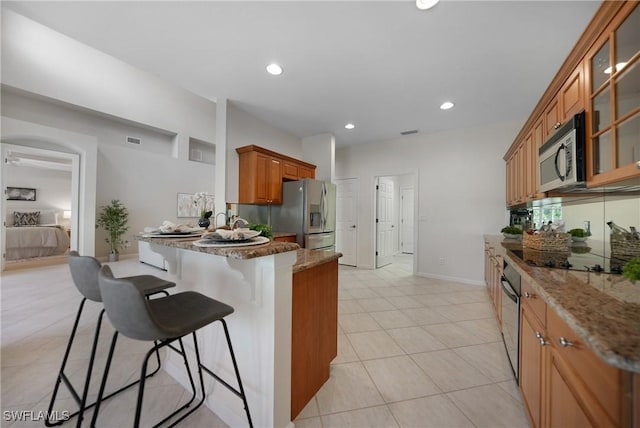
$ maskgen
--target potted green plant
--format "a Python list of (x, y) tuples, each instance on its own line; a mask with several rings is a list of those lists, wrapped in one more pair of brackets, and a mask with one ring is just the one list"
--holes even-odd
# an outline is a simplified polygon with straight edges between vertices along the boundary
[(109, 262), (116, 261), (119, 259), (119, 250), (128, 243), (121, 238), (129, 228), (127, 224), (128, 220), (128, 212), (126, 207), (118, 200), (112, 200), (110, 205), (104, 206), (100, 212), (96, 223), (96, 227), (100, 227), (107, 231), (107, 238), (104, 239), (110, 247)]
[(640, 280), (640, 256), (637, 256), (629, 261), (623, 265), (623, 270), (622, 268), (623, 275), (633, 282)]
[(586, 241), (589, 235), (587, 231), (581, 228), (575, 228), (568, 231), (571, 236), (572, 241), (577, 242), (582, 242)]
[(506, 239), (516, 239), (520, 238), (523, 232), (524, 231), (520, 228), (513, 226), (507, 226), (503, 228), (502, 227), (501, 232)]

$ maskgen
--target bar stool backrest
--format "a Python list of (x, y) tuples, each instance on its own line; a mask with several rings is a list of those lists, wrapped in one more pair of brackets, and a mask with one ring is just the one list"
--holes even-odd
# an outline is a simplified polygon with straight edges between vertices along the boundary
[(98, 280), (105, 310), (110, 321), (118, 332), (130, 338), (148, 341), (166, 339), (167, 335), (156, 323), (151, 314), (148, 301), (145, 297), (144, 291), (140, 289), (132, 282), (125, 278), (114, 278), (110, 267), (105, 265), (100, 270), (98, 274)]
[(102, 302), (101, 294), (98, 282), (98, 273), (101, 267), (101, 263), (95, 258), (88, 256), (80, 256), (77, 251), (71, 251), (68, 256), (68, 261), (72, 278), (76, 287), (84, 297), (95, 302)]

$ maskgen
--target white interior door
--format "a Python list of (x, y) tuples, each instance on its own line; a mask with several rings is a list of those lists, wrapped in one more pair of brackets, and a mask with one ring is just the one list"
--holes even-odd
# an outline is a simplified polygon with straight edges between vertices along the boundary
[(357, 266), (357, 191), (358, 179), (344, 179), (342, 180), (336, 180), (336, 251), (340, 252), (344, 255), (338, 260), (340, 264), (353, 266)]
[(413, 187), (408, 187), (400, 189), (401, 204), (400, 211), (401, 209), (400, 232), (400, 251), (403, 253), (414, 253), (414, 191)]
[(381, 176), (378, 180), (376, 188), (377, 200), (376, 227), (376, 268), (378, 268), (392, 263), (393, 249), (393, 231), (394, 227), (393, 220), (394, 185), (393, 180)]

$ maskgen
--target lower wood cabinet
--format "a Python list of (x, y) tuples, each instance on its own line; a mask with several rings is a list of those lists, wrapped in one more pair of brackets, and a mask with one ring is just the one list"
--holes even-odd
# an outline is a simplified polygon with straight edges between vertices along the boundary
[[(563, 428), (568, 427), (632, 427), (631, 384), (632, 374), (616, 368), (606, 363), (593, 353), (569, 326), (560, 317), (556, 311), (545, 305), (543, 300), (534, 296), (526, 298), (524, 293), (531, 292), (530, 284), (523, 278), (522, 288), (523, 296), (521, 307), (520, 340), (520, 366), (519, 381), (525, 407), (533, 427)], [(545, 311), (540, 311), (543, 304)]]
[(543, 421), (543, 414), (544, 370), (545, 365), (547, 341), (545, 327), (537, 317), (526, 301), (521, 304), (520, 335), (520, 365), (519, 382), (522, 393), (524, 405), (531, 421), (533, 427), (539, 427), (544, 426)]
[(292, 321), (291, 420), (295, 418), (329, 378), (330, 372), (330, 363), (337, 355), (338, 299), (338, 259), (334, 260), (293, 274)]

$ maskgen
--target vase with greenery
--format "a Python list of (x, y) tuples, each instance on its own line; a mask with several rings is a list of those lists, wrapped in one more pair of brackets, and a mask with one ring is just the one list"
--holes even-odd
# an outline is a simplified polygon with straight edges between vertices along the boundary
[(623, 275), (634, 283), (637, 281), (640, 281), (640, 256), (637, 256), (624, 264), (622, 271), (623, 271)]
[(119, 250), (125, 246), (127, 242), (122, 239), (123, 236), (129, 228), (128, 223), (128, 209), (118, 200), (112, 200), (110, 205), (102, 207), (97, 220), (96, 225), (104, 229), (107, 233), (105, 240), (110, 247), (110, 252), (109, 261), (117, 261), (119, 257)]

